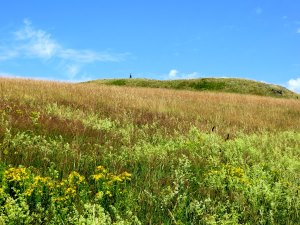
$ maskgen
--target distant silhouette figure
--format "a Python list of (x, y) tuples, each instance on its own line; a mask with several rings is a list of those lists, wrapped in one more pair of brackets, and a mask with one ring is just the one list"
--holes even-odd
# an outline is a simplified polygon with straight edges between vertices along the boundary
[(228, 132), (226, 139), (225, 138), (226, 141), (230, 139), (230, 136)]
[(129, 78), (132, 78), (131, 72)]
[(213, 126), (212, 131), (213, 133), (215, 129), (215, 126)]

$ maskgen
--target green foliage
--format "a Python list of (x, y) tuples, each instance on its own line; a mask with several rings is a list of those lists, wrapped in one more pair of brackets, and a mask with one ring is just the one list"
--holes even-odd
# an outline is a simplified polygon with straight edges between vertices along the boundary
[(267, 84), (266, 83), (243, 79), (225, 78), (203, 78), (199, 79), (179, 80), (160, 80), (138, 79), (123, 79), (101, 80), (90, 81), (86, 83), (91, 83), (122, 86), (138, 87), (161, 88), (176, 89), (185, 90), (206, 91), (225, 92), (232, 93), (249, 94), (263, 96), (268, 96), (282, 98), (291, 98), (298, 99), (299, 95), (283, 87), (277, 85)]
[(196, 82), (191, 85), (193, 89), (198, 90), (220, 90), (224, 89), (225, 85), (226, 87), (226, 82), (218, 81), (214, 82), (210, 82), (206, 80), (202, 80), (198, 82)]
[(126, 80), (122, 79), (124, 80), (118, 79), (120, 80), (113, 80), (109, 83), (112, 85), (122, 86), (126, 85)]
[(59, 106), (55, 103), (47, 105), (46, 109), (46, 113), (49, 115), (53, 116), (57, 116), (61, 118), (62, 119), (77, 120), (83, 123), (84, 126), (87, 127), (97, 130), (108, 130), (108, 131), (116, 126), (116, 123), (108, 118), (101, 119), (99, 116), (91, 112), (90, 113), (86, 113), (78, 109), (76, 110), (72, 109), (71, 107)]

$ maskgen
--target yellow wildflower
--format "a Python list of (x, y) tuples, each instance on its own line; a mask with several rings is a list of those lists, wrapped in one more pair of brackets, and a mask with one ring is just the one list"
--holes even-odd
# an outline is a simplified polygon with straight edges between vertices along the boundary
[(242, 168), (238, 167), (233, 167), (232, 169), (231, 167), (231, 172), (233, 176), (242, 177), (244, 176), (244, 170)]
[(73, 188), (69, 187), (68, 189), (67, 187), (65, 194), (68, 195), (75, 195), (76, 194), (76, 190)]
[(97, 171), (104, 173), (107, 173), (107, 171), (104, 166), (97, 166), (96, 168), (96, 172)]
[(24, 193), (25, 196), (31, 196), (34, 190), (34, 188), (28, 188)]
[(113, 175), (111, 179), (112, 182), (118, 181), (116, 182), (122, 182), (123, 180), (118, 176)]
[(101, 200), (102, 199), (104, 194), (102, 193), (104, 192), (100, 191), (96, 193), (95, 197), (99, 200)]
[(79, 184), (84, 182), (85, 178), (78, 173), (79, 172), (73, 171), (69, 174), (68, 180), (70, 183)]
[(92, 178), (96, 181), (98, 181), (100, 179), (104, 178), (104, 175), (101, 173), (93, 175), (92, 174)]
[(120, 175), (121, 179), (126, 180), (131, 180), (131, 174), (125, 171), (126, 172), (124, 172), (121, 174)]
[(45, 183), (46, 183), (48, 179), (47, 177), (36, 176), (35, 178), (34, 176), (34, 180), (37, 184), (38, 182)]
[(6, 179), (7, 180), (11, 182), (14, 181), (23, 181), (29, 178), (29, 176), (25, 168), (9, 168), (9, 169), (5, 171), (4, 176)]

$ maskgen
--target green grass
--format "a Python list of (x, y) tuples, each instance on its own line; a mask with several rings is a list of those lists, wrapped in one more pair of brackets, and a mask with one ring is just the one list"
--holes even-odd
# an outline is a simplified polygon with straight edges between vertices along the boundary
[(200, 78), (202, 79), (179, 80), (160, 80), (138, 79), (122, 79), (100, 80), (90, 81), (86, 83), (93, 83), (100, 84), (121, 86), (138, 87), (161, 88), (184, 90), (205, 91), (224, 92), (231, 93), (250, 94), (254, 95), (274, 97), (281, 98), (299, 98), (299, 95), (281, 86), (277, 85), (268, 84), (261, 82), (243, 79), (225, 78)]
[(243, 95), (183, 91), (88, 84), (72, 84), (24, 80), (0, 79), (0, 224), (162, 224), (300, 224), (300, 161), (300, 101), (295, 99), (282, 99)]

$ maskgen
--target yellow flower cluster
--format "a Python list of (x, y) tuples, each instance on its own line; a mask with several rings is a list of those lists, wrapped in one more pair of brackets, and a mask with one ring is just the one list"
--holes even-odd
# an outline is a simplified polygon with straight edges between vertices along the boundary
[(109, 185), (114, 183), (115, 182), (120, 182), (120, 183), (124, 182), (128, 180), (131, 180), (131, 174), (128, 173), (128, 172), (124, 172), (118, 175), (108, 174), (110, 176), (108, 176), (109, 178), (108, 183)]
[(74, 196), (76, 194), (76, 190), (74, 188), (70, 187), (66, 189), (65, 193), (68, 197), (68, 195)]
[(131, 174), (125, 171), (126, 172), (124, 172), (121, 174), (120, 175), (121, 179), (124, 180), (131, 180)]
[(92, 175), (92, 178), (96, 181), (100, 180), (101, 179), (106, 177), (101, 173), (96, 174)]
[(104, 166), (100, 166), (102, 165), (98, 166), (97, 165), (96, 170), (97, 172), (106, 173), (107, 173), (107, 171)]
[(70, 173), (68, 177), (68, 182), (71, 184), (75, 184), (73, 185), (78, 184), (76, 185), (81, 184), (85, 181), (85, 178), (78, 173), (79, 172), (74, 171)]
[(85, 177), (81, 175), (77, 172), (76, 171), (72, 171), (67, 178), (62, 180), (62, 181), (57, 183), (56, 186), (55, 191), (56, 189), (56, 195), (58, 195), (58, 197), (55, 197), (54, 200), (56, 202), (62, 202), (71, 199), (73, 199), (76, 195), (78, 193), (79, 187), (85, 183)]
[(39, 194), (43, 194), (42, 188), (46, 187), (51, 190), (52, 189), (54, 188), (54, 184), (51, 180), (51, 178), (47, 177), (36, 176), (35, 178), (34, 176), (34, 181), (24, 193), (26, 196), (30, 196), (34, 193), (32, 192), (37, 192)]
[(20, 182), (26, 180), (29, 178), (29, 174), (27, 172), (25, 168), (20, 167), (18, 168), (9, 168), (9, 169), (5, 171), (4, 176), (5, 179), (10, 182), (15, 182), (13, 181)]
[(104, 181), (106, 181), (110, 183), (119, 182), (123, 182), (127, 180), (131, 180), (131, 174), (127, 172), (126, 171), (118, 175), (115, 175), (111, 173), (107, 173), (109, 172), (102, 166), (98, 166), (96, 169), (96, 173), (97, 171), (98, 173), (91, 176), (95, 181), (98, 181), (102, 179)]
[(245, 172), (243, 168), (239, 167), (235, 167), (230, 165), (225, 165), (218, 170), (213, 170), (209, 171), (207, 175), (210, 176), (223, 176), (227, 178), (234, 179), (235, 179), (241, 183), (245, 184), (246, 185), (250, 185), (251, 183)]
[(113, 174), (108, 172), (103, 166), (99, 166), (95, 168), (97, 173), (91, 176), (91, 177), (94, 181), (100, 185), (99, 188), (99, 192), (96, 193), (96, 199), (100, 199), (104, 196), (113, 197), (114, 194), (119, 193), (123, 193), (123, 189), (122, 184), (126, 182), (127, 181), (131, 180), (131, 174), (127, 172), (126, 171), (118, 175)]
[(115, 197), (126, 192), (124, 189), (125, 182), (131, 179), (131, 174), (127, 172), (124, 172), (118, 175), (108, 172), (103, 166), (99, 166), (95, 169), (97, 173), (91, 176), (91, 177), (94, 182), (90, 183), (91, 190), (87, 185), (85, 177), (75, 171), (71, 172), (67, 178), (60, 180), (53, 179), (49, 177), (37, 176), (32, 173), (27, 169), (22, 167), (14, 168), (10, 168), (4, 171), (3, 181), (4, 185), (0, 190), (0, 200), (10, 195), (9, 190), (13, 189), (18, 196), (22, 196), (29, 201), (33, 201), (33, 205), (40, 201), (44, 201), (48, 204), (54, 203), (62, 206), (68, 204), (73, 201), (81, 198), (85, 196), (84, 198), (89, 198), (91, 192), (96, 190), (96, 199), (101, 200), (104, 196), (113, 201)]
[(243, 168), (230, 166), (231, 165), (226, 165), (225, 167), (229, 175), (233, 176), (238, 177), (240, 178), (245, 176), (245, 173)]

